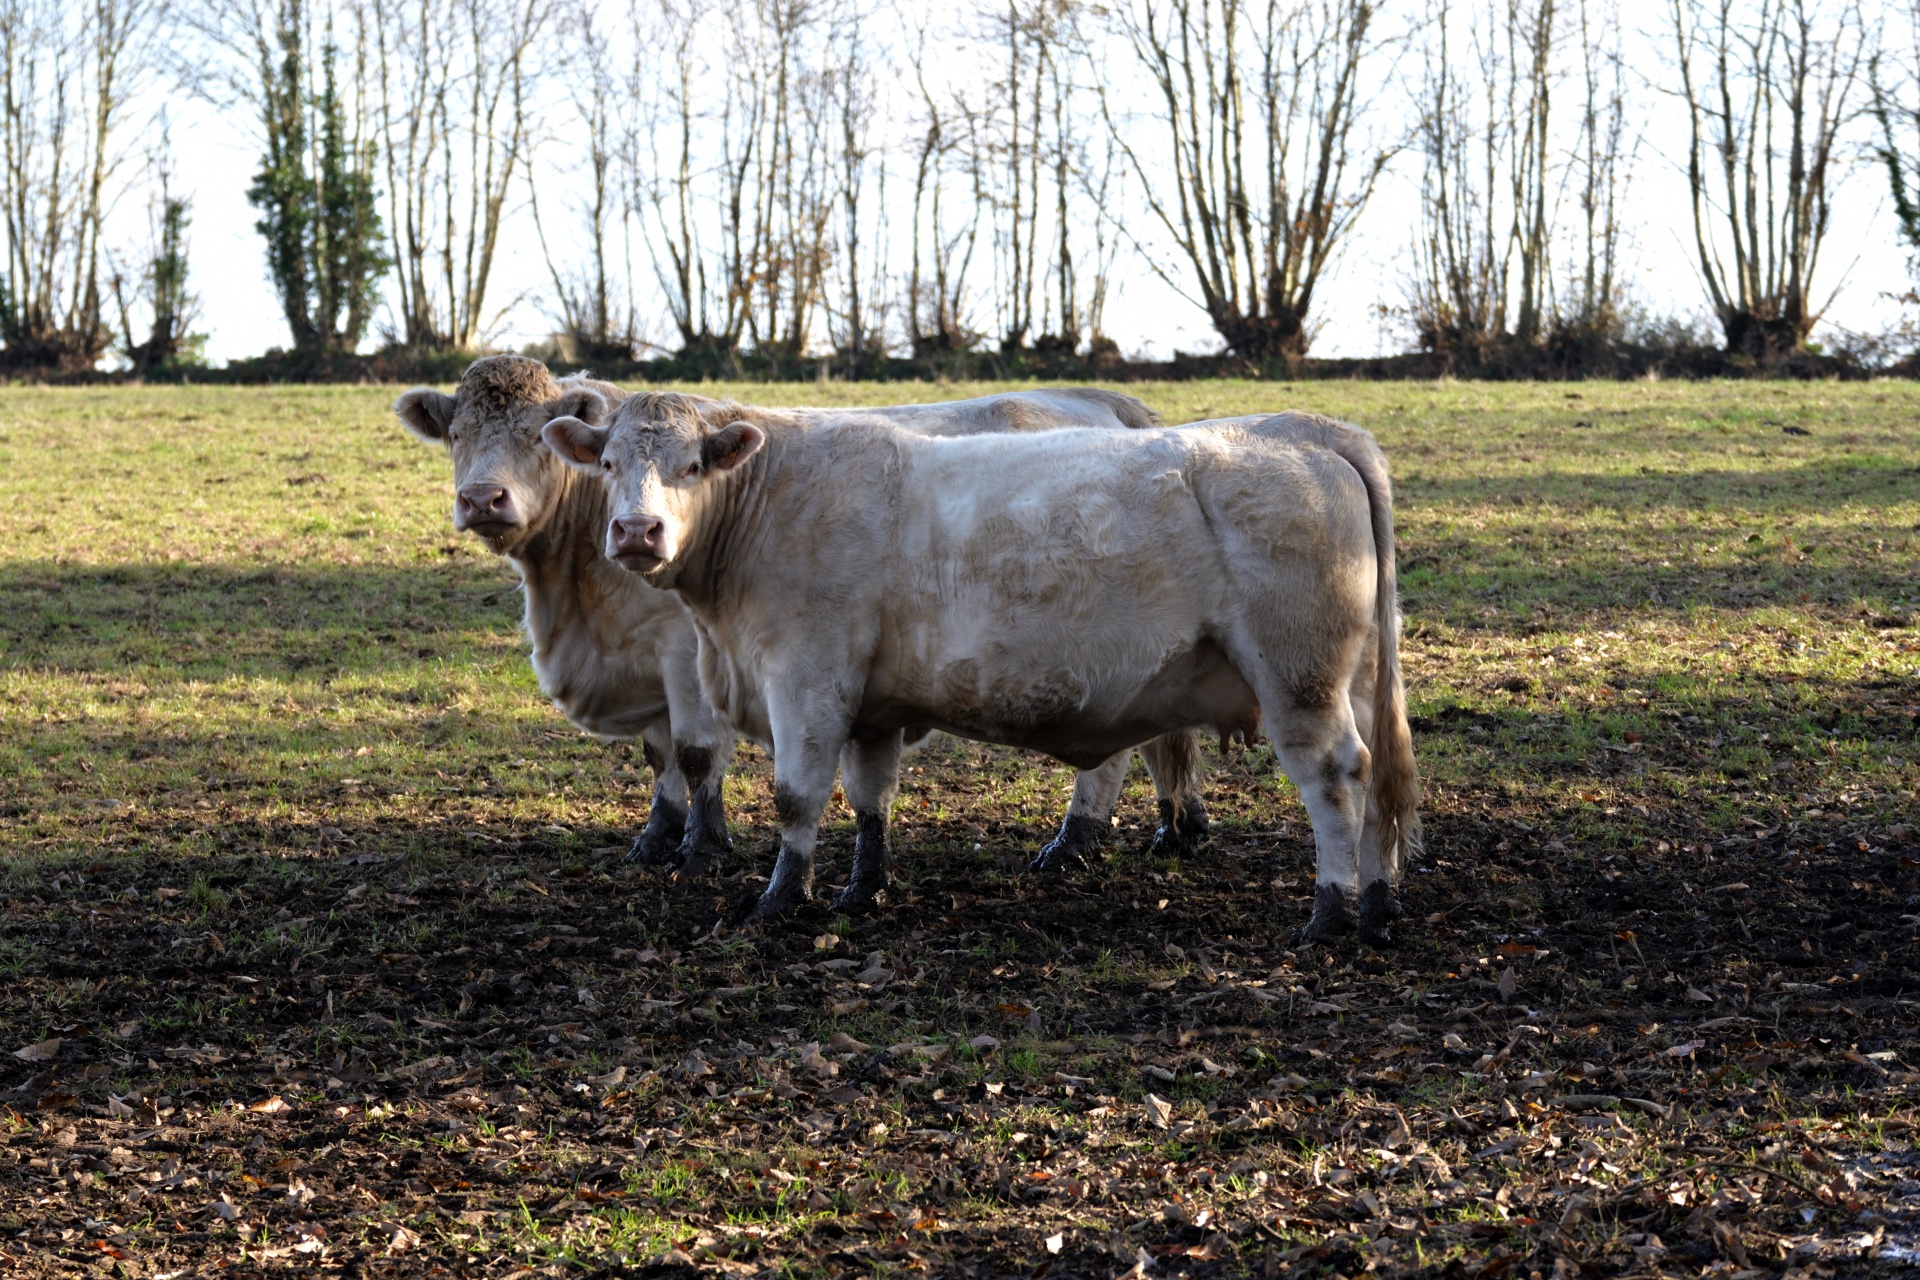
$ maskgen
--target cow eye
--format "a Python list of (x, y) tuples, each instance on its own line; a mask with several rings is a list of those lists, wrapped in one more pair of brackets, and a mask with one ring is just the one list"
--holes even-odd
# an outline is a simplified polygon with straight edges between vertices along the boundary
[(602, 462), (603, 469), (610, 471), (611, 469), (611, 461), (603, 459)]
[(703, 464), (696, 461), (688, 466), (684, 473), (687, 478), (697, 478), (703, 473)]

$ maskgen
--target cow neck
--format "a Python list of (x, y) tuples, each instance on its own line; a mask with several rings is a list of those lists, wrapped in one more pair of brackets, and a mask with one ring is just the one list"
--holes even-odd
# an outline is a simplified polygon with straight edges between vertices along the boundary
[(767, 440), (760, 450), (709, 488), (710, 496), (695, 522), (674, 587), (691, 606), (712, 606), (734, 591), (750, 590), (751, 566), (757, 562), (755, 550), (761, 539), (760, 517), (769, 492), (789, 463), (790, 435), (799, 435), (803, 429), (782, 423), (755, 422), (766, 432)]
[(581, 610), (584, 599), (602, 597), (636, 585), (627, 570), (605, 559), (600, 548), (608, 517), (608, 503), (604, 487), (597, 479), (577, 475), (568, 467), (560, 477), (560, 490), (541, 529), (510, 554), (521, 571), (526, 607), (526, 626), (536, 651), (541, 653)]

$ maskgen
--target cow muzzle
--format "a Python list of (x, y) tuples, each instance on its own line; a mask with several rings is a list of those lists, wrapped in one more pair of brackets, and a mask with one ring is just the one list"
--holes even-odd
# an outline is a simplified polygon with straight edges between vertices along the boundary
[(670, 558), (671, 549), (665, 520), (657, 516), (632, 515), (614, 518), (609, 524), (607, 536), (607, 555), (630, 571), (646, 573), (658, 568)]
[(481, 483), (461, 486), (456, 490), (454, 525), (457, 530), (475, 532), (483, 537), (500, 535), (521, 524), (520, 515), (508, 489), (497, 484)]

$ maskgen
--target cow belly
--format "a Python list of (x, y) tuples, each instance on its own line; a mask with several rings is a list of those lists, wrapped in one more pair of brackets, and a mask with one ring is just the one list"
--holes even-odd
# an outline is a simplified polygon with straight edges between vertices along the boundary
[(1176, 647), (1170, 656), (1135, 673), (1103, 671), (1048, 660), (1059, 650), (1001, 653), (987, 663), (956, 657), (917, 680), (888, 681), (892, 688), (870, 686), (858, 721), (863, 727), (892, 728), (924, 723), (963, 737), (1042, 751), (1079, 768), (1093, 768), (1117, 752), (1172, 730), (1243, 723), (1257, 714), (1257, 701), (1251, 688), (1211, 640)]

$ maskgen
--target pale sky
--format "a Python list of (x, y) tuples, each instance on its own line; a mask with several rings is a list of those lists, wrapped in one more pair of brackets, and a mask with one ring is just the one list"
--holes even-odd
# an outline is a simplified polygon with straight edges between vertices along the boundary
[[(207, 103), (170, 96), (178, 184), (194, 201), (189, 283), (203, 301), (199, 329), (209, 334), (207, 354), (215, 364), (287, 343), (287, 332), (265, 270), (264, 248), (244, 193), (258, 164), (247, 121), (225, 118)], [(1418, 219), (1419, 157), (1409, 151), (1388, 175), (1315, 303), (1322, 328), (1313, 355), (1364, 356), (1402, 348), (1405, 335), (1382, 327), (1376, 308), (1400, 306), (1413, 265), (1409, 247)], [(1641, 300), (1655, 312), (1703, 313), (1682, 171), (1685, 118), (1671, 97), (1642, 85), (1635, 111), (1645, 132), (1628, 199), (1627, 274)], [(1886, 296), (1908, 288), (1907, 254), (1897, 245), (1882, 172), (1858, 158), (1847, 167), (1835, 203), (1835, 220), (1818, 279), (1823, 291), (1838, 290), (1827, 320), (1855, 331), (1876, 331), (1898, 319), (1901, 308)], [(1108, 312), (1108, 328), (1126, 353), (1164, 356), (1174, 349), (1208, 350), (1218, 347), (1202, 312), (1170, 291), (1140, 259), (1121, 253)], [(524, 185), (518, 191), (489, 293), (492, 308), (522, 297), (507, 313), (499, 342), (512, 349), (544, 335), (551, 327), (538, 301), (548, 292), (546, 271), (533, 235)], [(144, 215), (138, 198), (123, 198), (117, 215), (124, 244), (138, 243)], [(1630, 59), (1653, 77), (1663, 76), (1658, 46), (1639, 33), (1630, 41)], [(534, 158), (534, 171), (551, 184), (565, 161), (550, 140)], [(1131, 227), (1147, 244), (1159, 245), (1137, 209)], [(665, 336), (665, 323), (655, 317), (652, 332)], [(1179, 263), (1162, 257), (1177, 277)]]

